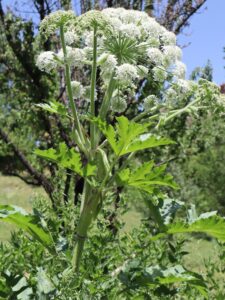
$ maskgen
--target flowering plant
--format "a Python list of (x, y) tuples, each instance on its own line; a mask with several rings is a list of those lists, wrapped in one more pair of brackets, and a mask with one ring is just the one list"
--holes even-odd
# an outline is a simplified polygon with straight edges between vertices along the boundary
[[(59, 11), (48, 16), (41, 24), (40, 32), (48, 36), (54, 33), (59, 28), (62, 47), (57, 53), (48, 51), (41, 53), (37, 59), (37, 64), (42, 71), (49, 72), (58, 68), (64, 67), (68, 98), (69, 99), (68, 116), (72, 121), (72, 128), (74, 140), (77, 146), (73, 149), (67, 149), (63, 143), (58, 150), (36, 150), (38, 155), (57, 162), (62, 166), (71, 169), (85, 178), (79, 221), (77, 226), (76, 237), (77, 241), (74, 249), (73, 264), (74, 269), (78, 269), (85, 239), (90, 225), (97, 216), (107, 194), (113, 192), (117, 186), (131, 186), (139, 189), (151, 195), (157, 192), (159, 186), (177, 188), (170, 175), (165, 174), (165, 165), (158, 167), (151, 161), (142, 165), (134, 171), (128, 168), (130, 161), (138, 151), (154, 147), (173, 143), (171, 140), (154, 135), (154, 130), (178, 114), (191, 109), (196, 109), (196, 105), (200, 100), (199, 93), (201, 89), (196, 83), (185, 80), (186, 67), (181, 61), (182, 51), (176, 44), (176, 38), (174, 34), (168, 31), (143, 12), (128, 10), (122, 8), (116, 9), (109, 8), (102, 11), (91, 11), (77, 18), (70, 12)], [(143, 91), (148, 81), (152, 81), (161, 88), (157, 93), (143, 97)], [(180, 109), (174, 109), (179, 94), (193, 99), (187, 107)], [(135, 102), (136, 108), (136, 114), (130, 122), (125, 116), (130, 114), (128, 103)], [(109, 124), (109, 115), (117, 120), (114, 127)], [(75, 77), (80, 80), (71, 80), (71, 69), (75, 70)], [(156, 113), (160, 107), (167, 106), (166, 112)], [(82, 110), (78, 108), (83, 101)], [(126, 158), (121, 165), (121, 159)], [(80, 163), (85, 160), (85, 164)]]
[[(168, 234), (202, 231), (224, 240), (225, 238), (221, 231), (225, 224), (224, 220), (213, 214), (192, 219), (190, 223), (168, 224), (168, 214), (157, 206), (156, 195), (162, 197), (167, 188), (178, 188), (171, 175), (167, 173), (165, 164), (156, 165), (152, 160), (142, 163), (141, 151), (174, 143), (174, 141), (160, 135), (159, 129), (178, 115), (185, 112), (194, 112), (207, 106), (213, 107), (219, 99), (218, 88), (213, 84), (203, 80), (196, 82), (185, 80), (186, 67), (181, 61), (182, 51), (176, 44), (176, 36), (168, 31), (145, 13), (131, 10), (109, 8), (101, 11), (91, 11), (77, 18), (72, 12), (57, 11), (51, 14), (42, 21), (39, 33), (47, 38), (59, 32), (62, 49), (40, 53), (36, 63), (41, 70), (48, 73), (63, 69), (67, 95), (65, 106), (57, 101), (38, 105), (51, 113), (58, 114), (67, 119), (71, 127), (71, 135), (74, 141), (74, 146), (69, 148), (65, 143), (60, 143), (58, 149), (36, 150), (36, 154), (74, 172), (84, 179), (84, 185), (81, 197), (80, 213), (76, 228), (76, 239), (72, 257), (72, 269), (78, 272), (86, 238), (92, 223), (97, 217), (108, 197), (114, 198), (117, 190), (126, 187), (136, 188), (148, 196), (152, 212), (161, 232), (153, 238), (158, 239)], [(32, 229), (28, 226), (30, 234), (34, 233), (45, 246), (51, 249), (51, 237), (33, 225)], [(135, 156), (141, 164), (133, 170), (130, 164)], [(7, 216), (8, 220), (13, 213), (12, 209)], [(206, 223), (209, 218), (212, 223)]]

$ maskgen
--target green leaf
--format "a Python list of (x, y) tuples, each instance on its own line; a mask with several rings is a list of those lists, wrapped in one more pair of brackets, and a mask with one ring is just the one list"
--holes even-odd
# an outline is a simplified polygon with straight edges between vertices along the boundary
[(168, 268), (167, 269), (163, 268), (158, 265), (149, 267), (143, 269), (140, 267), (140, 263), (137, 265), (136, 261), (130, 261), (122, 270), (119, 275), (119, 279), (127, 286), (132, 289), (138, 288), (141, 286), (158, 286), (174, 284), (182, 283), (186, 283), (193, 286), (199, 290), (205, 298), (207, 295), (206, 285), (204, 282), (203, 277), (195, 273), (189, 271), (185, 269), (180, 265), (176, 265)]
[(89, 163), (83, 168), (81, 161), (81, 157), (79, 153), (75, 151), (76, 150), (72, 148), (70, 149), (68, 148), (65, 143), (60, 143), (58, 149), (48, 148), (50, 149), (45, 150), (35, 149), (35, 154), (41, 157), (56, 163), (61, 167), (69, 169), (82, 176), (85, 177), (93, 175), (95, 172), (96, 167), (93, 165)]
[(94, 121), (105, 136), (113, 150), (117, 156), (121, 156), (132, 152), (146, 149), (164, 145), (173, 144), (174, 142), (169, 139), (157, 137), (150, 134), (145, 134), (148, 130), (149, 124), (141, 124), (130, 121), (124, 116), (116, 118), (117, 122), (114, 130), (113, 125), (109, 125), (102, 121), (101, 119), (97, 118)]
[(67, 109), (63, 104), (58, 102), (55, 100), (51, 101), (50, 100), (49, 104), (45, 103), (41, 103), (36, 105), (36, 106), (41, 108), (46, 111), (64, 116), (69, 117), (68, 112), (67, 114)]
[(28, 284), (26, 278), (24, 277), (22, 277), (17, 283), (16, 285), (12, 287), (12, 291), (16, 291), (16, 292), (21, 290), (22, 288), (27, 287)]
[(169, 224), (171, 221), (175, 216), (177, 210), (184, 205), (184, 203), (180, 201), (172, 199), (167, 198), (162, 201), (162, 207), (159, 208), (159, 211), (164, 223), (165, 224)]
[(142, 150), (150, 148), (152, 148), (164, 145), (174, 144), (174, 142), (169, 139), (165, 138), (160, 138), (152, 135), (148, 135), (148, 137), (144, 138), (144, 135), (143, 135), (133, 141), (127, 148), (123, 153), (124, 154), (128, 153)]
[(17, 225), (17, 227), (18, 227), (24, 230), (28, 233), (36, 240), (40, 242), (44, 247), (49, 249), (50, 252), (54, 252), (53, 247), (53, 241), (51, 235), (44, 230), (39, 223), (40, 220), (37, 216), (29, 214), (19, 207), (6, 205), (0, 205), (0, 221), (6, 222)]
[(41, 266), (39, 269), (38, 267), (37, 280), (37, 286), (38, 294), (40, 295), (42, 294), (47, 295), (55, 290), (55, 288), (49, 277), (48, 277), (46, 273)]
[(31, 287), (30, 289), (29, 287), (27, 288), (19, 294), (17, 295), (17, 299), (20, 300), (30, 300), (32, 295), (33, 295), (33, 291)]
[(209, 217), (201, 218), (201, 217), (192, 223), (191, 224), (182, 222), (179, 222), (168, 225), (167, 228), (166, 232), (161, 233), (153, 237), (152, 236), (152, 240), (156, 240), (160, 238), (164, 237), (168, 234), (190, 233), (204, 233), (217, 239), (223, 242), (225, 242), (225, 219), (216, 215), (213, 215)]
[(117, 173), (117, 181), (119, 185), (125, 186), (129, 186), (137, 188), (148, 193), (152, 194), (154, 191), (155, 186), (167, 186), (175, 189), (179, 187), (173, 182), (173, 177), (169, 174), (164, 174), (166, 166), (167, 165), (162, 165), (158, 167), (154, 166), (154, 162), (150, 160), (150, 162), (145, 163), (138, 168), (133, 172), (132, 173), (130, 169), (124, 169)]

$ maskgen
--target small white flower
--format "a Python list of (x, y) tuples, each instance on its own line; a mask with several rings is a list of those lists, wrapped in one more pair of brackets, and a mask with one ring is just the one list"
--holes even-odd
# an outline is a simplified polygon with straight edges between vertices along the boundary
[(103, 70), (106, 71), (110, 72), (110, 73), (114, 70), (118, 63), (116, 57), (113, 55), (107, 53), (103, 53), (98, 59), (99, 66), (100, 65), (101, 65)]
[(164, 46), (163, 48), (164, 58), (165, 62), (169, 64), (176, 62), (177, 60), (181, 60), (182, 56), (182, 52), (180, 48), (176, 46)]
[(38, 68), (42, 71), (49, 73), (57, 67), (58, 65), (55, 55), (55, 53), (51, 51), (48, 51), (40, 53), (38, 57), (37, 56), (36, 64)]
[(94, 48), (93, 47), (93, 33), (90, 31), (85, 31), (82, 36), (84, 40), (85, 45), (88, 47)]
[(173, 75), (178, 78), (184, 79), (186, 74), (186, 65), (183, 63), (179, 61), (177, 61), (173, 70)]
[(138, 23), (146, 21), (149, 18), (147, 14), (139, 11), (137, 10), (129, 10), (123, 9), (122, 11), (121, 9), (121, 13), (120, 17), (124, 24), (125, 23), (131, 23), (138, 24)]
[(155, 81), (162, 82), (166, 80), (168, 74), (167, 73), (164, 69), (158, 67), (154, 67), (153, 70), (153, 76)]
[(162, 28), (154, 19), (149, 17), (149, 18), (145, 23), (144, 21), (141, 25), (143, 29), (144, 32), (151, 37), (158, 38), (159, 38), (159, 37), (162, 32)]
[(68, 60), (72, 66), (78, 66), (82, 67), (85, 60), (85, 54), (83, 49), (75, 48), (69, 48), (67, 52), (67, 56)]
[(196, 84), (192, 81), (182, 79), (178, 79), (176, 83), (180, 89), (181, 91), (181, 92), (185, 93), (190, 92), (195, 85)]
[(126, 63), (117, 67), (116, 72), (116, 80), (122, 85), (126, 86), (132, 84), (132, 81), (137, 78), (139, 77), (138, 74), (137, 68), (130, 64)]
[(115, 18), (111, 18), (110, 21), (111, 24), (116, 31), (119, 31), (122, 25), (123, 25), (122, 21), (117, 18), (113, 17)]
[(76, 81), (71, 81), (71, 85), (73, 92), (73, 94), (74, 98), (78, 98), (82, 97), (82, 96), (84, 92), (84, 88), (80, 82)]
[(159, 49), (155, 48), (148, 48), (146, 52), (147, 52), (147, 55), (151, 63), (153, 63), (157, 65), (162, 65), (163, 59), (163, 54)]
[(70, 31), (65, 32), (65, 43), (70, 46), (71, 45), (75, 43), (78, 39), (78, 37), (75, 31), (74, 30), (70, 30)]
[(157, 97), (154, 95), (150, 95), (144, 99), (144, 101), (143, 105), (145, 110), (150, 110), (157, 102)]
[[(71, 66), (75, 66), (82, 67), (86, 59), (84, 50), (79, 48), (73, 48), (69, 46), (66, 47), (67, 55), (67, 61)], [(64, 59), (64, 54), (62, 48), (58, 53), (57, 55), (58, 59), (60, 59), (63, 63)]]
[(163, 41), (164, 45), (176, 45), (176, 36), (173, 32), (167, 31), (165, 28), (165, 31), (164, 29), (161, 37)]
[(140, 65), (138, 65), (137, 68), (139, 77), (141, 78), (139, 79), (146, 77), (148, 75), (149, 69), (144, 66)]
[(171, 87), (167, 89), (165, 93), (165, 101), (169, 102), (174, 101), (175, 101), (176, 97), (177, 99), (178, 94), (174, 88)]
[(116, 112), (120, 113), (124, 112), (127, 107), (127, 105), (126, 100), (122, 97), (116, 96), (111, 99), (111, 107), (114, 112)]
[(122, 25), (121, 25), (119, 29), (120, 29), (121, 33), (126, 35), (131, 38), (134, 38), (135, 39), (140, 37), (141, 33), (139, 27), (135, 24), (124, 24)]

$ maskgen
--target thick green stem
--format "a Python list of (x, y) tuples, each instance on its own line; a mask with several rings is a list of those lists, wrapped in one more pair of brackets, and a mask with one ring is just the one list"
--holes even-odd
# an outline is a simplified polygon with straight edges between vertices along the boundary
[(65, 59), (65, 74), (66, 84), (69, 102), (73, 117), (73, 122), (74, 122), (73, 126), (74, 132), (73, 132), (75, 140), (75, 141), (81, 149), (82, 151), (86, 152), (85, 141), (84, 136), (81, 129), (81, 125), (79, 120), (78, 115), (75, 104), (73, 99), (73, 95), (71, 83), (71, 77), (70, 66), (67, 60), (67, 52), (64, 35), (64, 31), (63, 26), (60, 26), (60, 34), (63, 52)]
[(110, 106), (110, 102), (115, 86), (114, 71), (111, 76), (111, 78), (106, 92), (100, 109), (99, 114), (100, 117), (103, 121), (105, 118), (107, 113)]
[[(93, 60), (92, 65), (91, 84), (91, 95), (90, 99), (91, 103), (90, 102), (91, 112), (91, 116), (94, 117), (95, 117), (95, 97), (96, 81), (97, 63), (97, 28), (95, 25), (93, 35)], [(96, 137), (95, 139), (96, 126), (94, 122), (91, 122), (90, 129), (91, 143), (91, 147), (93, 150), (96, 146)]]
[(72, 267), (74, 271), (78, 272), (82, 256), (85, 240), (86, 239), (88, 234), (88, 230), (92, 222), (96, 219), (98, 212), (98, 208), (100, 204), (101, 200), (101, 194), (97, 191), (92, 189), (89, 184), (85, 181), (85, 188), (82, 202), (83, 202), (81, 213), (78, 224), (76, 234), (77, 234), (76, 238), (77, 238), (75, 246), (73, 253), (72, 263)]
[[(115, 87), (115, 83), (116, 83), (114, 79), (114, 71), (111, 76), (111, 78), (104, 97), (103, 100), (101, 107), (99, 111), (99, 117), (103, 120), (105, 120), (106, 116), (110, 106), (110, 101)], [(100, 132), (96, 127), (95, 137), (96, 141), (96, 146), (99, 142), (100, 138)]]

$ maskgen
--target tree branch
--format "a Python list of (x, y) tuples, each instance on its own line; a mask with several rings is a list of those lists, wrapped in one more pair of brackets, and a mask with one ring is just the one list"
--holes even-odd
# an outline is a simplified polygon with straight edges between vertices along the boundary
[(195, 7), (191, 7), (187, 14), (185, 15), (184, 16), (181, 20), (176, 26), (173, 31), (174, 31), (175, 34), (177, 34), (181, 32), (182, 28), (188, 25), (188, 21), (192, 16), (193, 15), (205, 4), (207, 0), (200, 0), (198, 4)]

